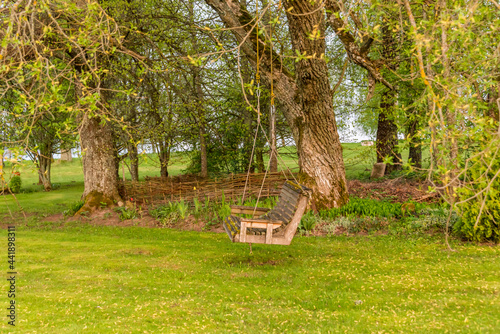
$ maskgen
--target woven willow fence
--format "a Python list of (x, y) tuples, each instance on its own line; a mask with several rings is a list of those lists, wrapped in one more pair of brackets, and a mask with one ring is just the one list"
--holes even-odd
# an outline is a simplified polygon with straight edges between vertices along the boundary
[[(235, 200), (239, 198), (243, 195), (247, 174), (232, 174), (226, 177), (208, 180), (200, 178), (194, 175), (183, 175), (171, 178), (149, 177), (144, 181), (135, 182), (131, 181), (122, 181), (124, 194), (125, 198), (133, 198), (133, 202), (138, 202), (151, 204), (164, 203), (171, 201), (183, 200), (189, 202), (196, 198), (201, 201), (207, 198), (211, 200), (219, 201), (223, 198), (228, 199)], [(281, 171), (277, 173), (268, 173), (262, 186), (263, 181), (265, 174), (261, 173), (250, 174), (245, 197), (246, 199), (257, 198), (262, 187), (262, 191), (260, 197), (264, 198), (272, 196), (278, 196), (286, 178)]]

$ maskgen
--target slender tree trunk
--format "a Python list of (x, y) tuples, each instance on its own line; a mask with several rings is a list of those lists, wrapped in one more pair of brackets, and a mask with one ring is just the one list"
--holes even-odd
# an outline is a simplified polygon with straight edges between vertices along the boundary
[(201, 168), (200, 175), (203, 179), (208, 177), (208, 169), (207, 150), (206, 135), (205, 126), (202, 124), (200, 124), (199, 133), (200, 131), (200, 158)]
[(42, 185), (43, 183), (44, 189), (45, 191), (49, 191), (52, 189), (51, 182), (51, 166), (52, 154), (49, 152), (40, 152), (42, 153), (38, 155), (38, 168), (39, 182), (40, 180)]
[(263, 154), (263, 150), (261, 146), (260, 147), (256, 147), (255, 152), (256, 163), (258, 172), (260, 173), (264, 173), (266, 169), (264, 162)]
[[(253, 123), (252, 111), (250, 111), (245, 108), (243, 111), (245, 126), (244, 147), (244, 159), (243, 166), (246, 173), (249, 167), (250, 173), (254, 173), (255, 169), (255, 166), (253, 162), (252, 152), (254, 136), (255, 136), (254, 132)], [(255, 155), (255, 150), (254, 153)]]
[[(269, 172), (277, 172), (278, 168), (277, 154), (276, 152), (277, 148), (276, 141), (276, 110), (275, 106), (268, 105), (267, 109), (269, 112), (269, 127), (268, 131), (269, 145)], [(267, 34), (271, 34), (271, 10), (267, 10), (264, 15), (262, 20), (266, 27)], [(262, 0), (262, 7), (266, 8), (269, 4), (268, 0)]]
[(409, 149), (409, 156), (408, 160), (412, 163), (414, 167), (418, 168), (422, 168), (422, 153), (421, 140), (417, 137), (417, 133), (419, 128), (419, 123), (418, 116), (414, 113), (410, 113), (410, 116), (414, 116), (409, 120), (409, 123), (407, 129), (407, 134), (410, 138)]
[(200, 175), (203, 179), (208, 177), (208, 168), (207, 145), (207, 139), (206, 126), (205, 111), (203, 105), (203, 94), (202, 85), (200, 77), (200, 69), (196, 67), (193, 67), (193, 84), (195, 89), (196, 103), (196, 111), (198, 123), (199, 131), (200, 157), (200, 162), (201, 168)]
[(499, 111), (500, 107), (500, 77), (497, 78), (497, 83), (496, 87), (493, 86), (489, 89), (488, 94), (488, 102), (489, 106), (488, 111), (489, 117), (490, 117), (495, 121), (495, 125), (496, 127), (500, 119)]
[[(207, 140), (206, 125), (205, 111), (203, 107), (204, 94), (203, 92), (201, 78), (201, 69), (196, 66), (192, 66), (193, 83), (194, 93), (196, 100), (196, 111), (198, 120), (199, 128), (200, 157), (200, 163), (201, 167), (200, 176), (203, 178), (208, 178)], [(194, 0), (189, 0), (189, 20), (192, 26), (194, 26)], [(197, 52), (199, 48), (198, 45), (198, 39), (196, 30), (192, 30), (191, 39), (193, 49)]]
[(139, 181), (139, 173), (138, 169), (139, 165), (138, 152), (137, 145), (130, 143), (128, 145), (128, 156), (130, 160), (130, 167), (131, 177), (132, 181)]
[[(254, 173), (255, 167), (253, 160), (252, 154), (253, 142), (255, 134), (255, 130), (253, 126), (254, 117), (254, 112), (244, 107), (243, 106), (242, 111), (245, 127), (245, 131), (243, 135), (243, 152), (244, 150), (243, 159), (243, 168), (245, 172), (249, 169), (250, 173)], [(246, 57), (241, 57), (240, 61), (241, 63), (241, 70), (243, 79), (245, 83), (251, 82), (251, 67), (249, 62)], [(249, 102), (254, 100), (254, 95), (248, 95)]]
[(398, 141), (397, 134), (398, 128), (393, 119), (394, 115), (393, 111), (395, 106), (395, 100), (394, 91), (385, 90), (382, 95), (378, 120), (377, 135), (376, 142), (377, 162), (383, 162), (387, 157), (392, 158), (392, 164), (387, 165), (385, 173), (386, 175), (395, 170), (401, 170), (401, 156), (396, 147)]
[(158, 155), (160, 163), (160, 174), (161, 178), (166, 178), (169, 176), (168, 169), (169, 162), (170, 158), (170, 146), (168, 142), (163, 142), (165, 141), (161, 140), (159, 142), (159, 150)]

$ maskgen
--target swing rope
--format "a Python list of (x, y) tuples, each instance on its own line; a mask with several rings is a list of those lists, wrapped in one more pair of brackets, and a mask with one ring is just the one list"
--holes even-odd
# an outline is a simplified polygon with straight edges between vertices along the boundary
[[(247, 188), (249, 179), (250, 172), (252, 165), (255, 149), (260, 123), (260, 92), (260, 62), (258, 34), (259, 32), (259, 12), (258, 1), (256, 1), (256, 21), (257, 19), (256, 26), (256, 72), (255, 79), (257, 86), (256, 92), (257, 98), (257, 125), (253, 142), (251, 155), (249, 164), (242, 198), (242, 205), (244, 202)], [(238, 61), (239, 59), (239, 47), (238, 49)]]
[[(260, 88), (260, 63), (259, 40), (259, 20), (260, 22), (259, 14), (258, 1), (256, 1), (256, 16), (257, 20), (256, 27), (256, 72), (255, 79), (257, 86), (256, 92), (257, 98), (257, 125), (253, 142), (252, 150), (242, 198), (242, 203), (244, 203), (246, 192), (248, 185), (250, 172), (255, 151), (256, 142), (259, 130), (259, 127), (261, 129), (267, 142), (270, 143), (269, 139), (266, 132), (261, 123), (260, 102), (261, 91)], [(270, 114), (273, 115), (276, 113), (274, 88), (273, 54), (273, 25), (270, 24), (270, 71)], [(253, 214), (256, 212), (268, 172), (270, 168), (271, 156), (270, 156), (259, 191), (254, 209)], [(283, 159), (276, 148), (274, 153), (280, 162), (281, 165), (284, 166), (297, 184), (299, 183), (295, 176), (285, 163)], [(285, 177), (288, 182), (288, 178), (283, 168), (281, 171)], [(279, 2), (278, 10), (282, 8), (281, 0)]]

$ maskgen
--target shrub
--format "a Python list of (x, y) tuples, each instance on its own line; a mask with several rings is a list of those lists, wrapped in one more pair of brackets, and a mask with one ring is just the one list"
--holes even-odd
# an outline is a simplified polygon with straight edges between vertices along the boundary
[(17, 174), (12, 177), (9, 183), (9, 187), (12, 192), (15, 193), (19, 193), (22, 184), (21, 177), (21, 176)]
[[(500, 157), (496, 156), (490, 157), (486, 154), (480, 159), (473, 161), (466, 174), (464, 181), (471, 184), (467, 187), (463, 187), (457, 191), (460, 201), (466, 201), (458, 206), (461, 217), (460, 221), (454, 226), (454, 231), (470, 240), (481, 241), (500, 241), (500, 180), (498, 177), (491, 181), (500, 168)], [(474, 197), (477, 193), (483, 191), (480, 196)]]

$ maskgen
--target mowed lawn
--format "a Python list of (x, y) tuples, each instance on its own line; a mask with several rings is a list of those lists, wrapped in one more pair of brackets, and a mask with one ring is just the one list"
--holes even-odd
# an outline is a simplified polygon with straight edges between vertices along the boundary
[[(105, 227), (79, 223), (38, 223), (17, 228), (17, 304), (18, 320), (15, 331), (8, 326), (6, 316), (0, 326), (2, 332), (35, 333), (314, 333), (411, 333), (500, 333), (500, 247), (459, 243), (453, 239), (454, 252), (446, 251), (441, 237), (356, 236), (352, 237), (296, 237), (290, 246), (254, 245), (252, 255), (247, 244), (231, 244), (225, 234), (131, 227)], [(1, 229), (0, 239), (6, 245), (7, 230)], [(7, 259), (2, 264), (2, 272), (7, 273)]]

